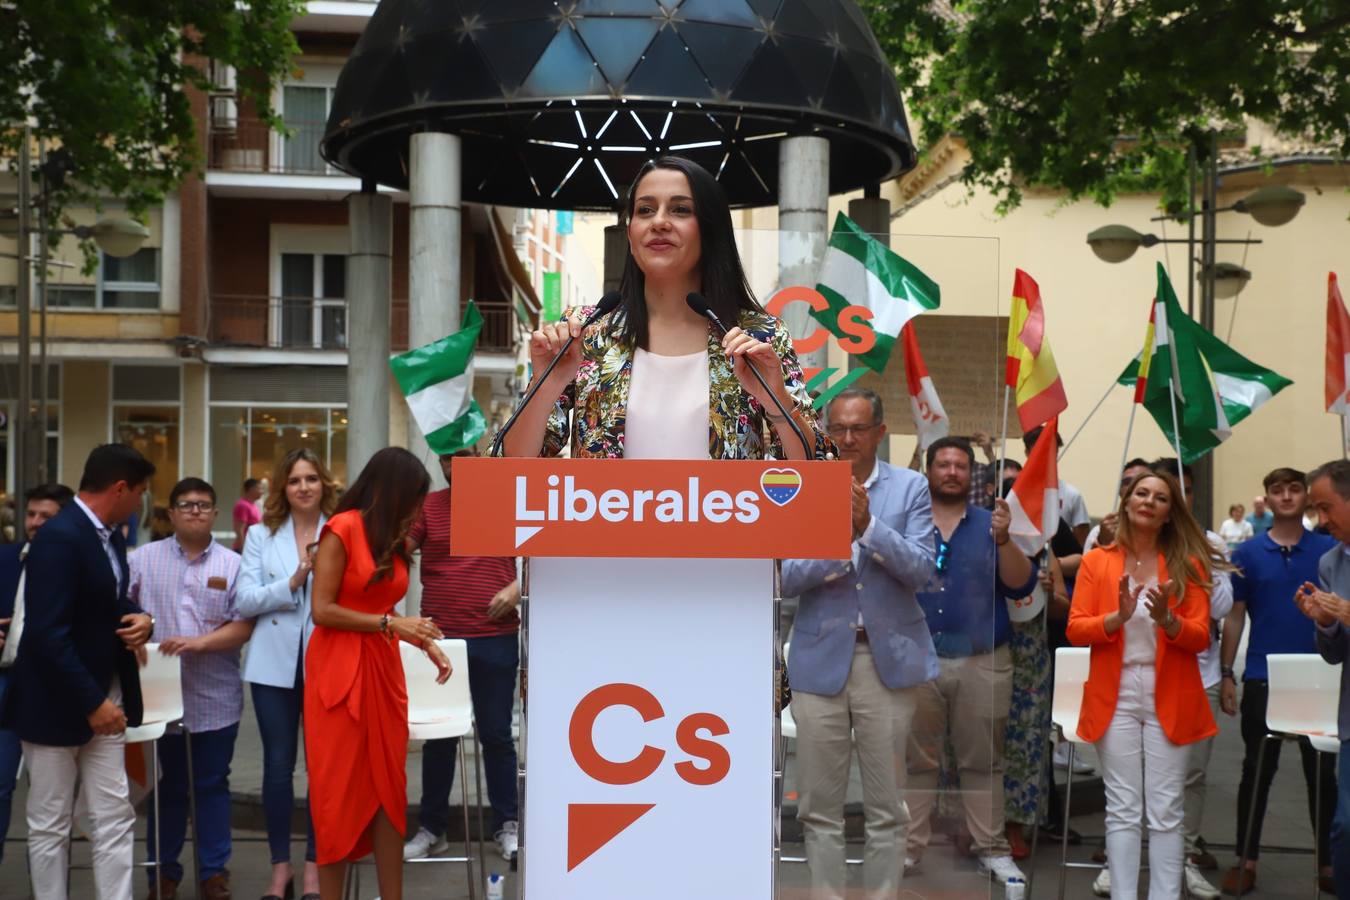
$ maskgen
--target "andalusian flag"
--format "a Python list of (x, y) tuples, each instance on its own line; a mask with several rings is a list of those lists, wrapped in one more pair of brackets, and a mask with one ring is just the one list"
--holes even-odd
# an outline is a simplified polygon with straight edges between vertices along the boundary
[(898, 335), (906, 323), (921, 313), (938, 308), (940, 304), (940, 287), (917, 268), (870, 235), (846, 215), (839, 213), (822, 264), (817, 289), (829, 303), (828, 310), (813, 310), (812, 314), (822, 326), (841, 339), (856, 340), (839, 327), (839, 313), (850, 305), (864, 307), (873, 314), (869, 324), (876, 332), (877, 341), (872, 349), (856, 357), (859, 362), (877, 372), (883, 372)]
[(440, 456), (474, 445), (486, 430), (485, 417), (473, 397), (473, 351), (484, 320), (471, 300), (465, 310), (460, 330), (442, 339), (390, 359), (390, 367), (412, 414), (422, 431), (430, 448)]
[(1026, 432), (1046, 422), (1067, 408), (1067, 398), (1046, 334), (1044, 309), (1037, 284), (1024, 270), (1016, 269), (1007, 336), (1006, 385), (1014, 391), (1014, 399), (1022, 429)]
[[(1158, 287), (1143, 351), (1123, 370), (1118, 383), (1136, 386), (1136, 401), (1143, 404), (1173, 445), (1180, 445), (1179, 453), (1185, 463), (1197, 460), (1230, 436), (1234, 426), (1292, 382), (1249, 361), (1184, 314), (1162, 264), (1157, 265)], [(1175, 426), (1173, 416), (1173, 396), (1176, 410)]]

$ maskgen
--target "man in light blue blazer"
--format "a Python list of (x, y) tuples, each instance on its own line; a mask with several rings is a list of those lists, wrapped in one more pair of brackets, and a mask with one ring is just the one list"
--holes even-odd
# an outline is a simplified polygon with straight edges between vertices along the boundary
[(803, 824), (814, 899), (843, 900), (845, 881), (844, 803), (852, 752), (857, 749), (862, 777), (865, 821), (864, 881), (867, 897), (895, 897), (901, 880), (906, 814), (901, 795), (906, 740), (915, 708), (915, 687), (938, 676), (938, 664), (933, 642), (914, 593), (928, 581), (934, 568), (933, 524), (928, 484), (920, 474), (877, 460), (877, 449), (886, 434), (881, 399), (871, 390), (852, 388), (842, 391), (827, 408), (828, 431), (853, 469), (853, 551), (851, 560), (784, 560), (782, 568), (782, 592), (800, 597), (788, 662), (797, 732), (799, 819)]

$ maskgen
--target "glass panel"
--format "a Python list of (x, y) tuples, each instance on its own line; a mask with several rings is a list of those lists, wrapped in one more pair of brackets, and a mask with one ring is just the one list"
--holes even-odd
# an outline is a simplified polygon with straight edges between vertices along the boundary
[(281, 257), (281, 318), (280, 347), (308, 347), (313, 345), (313, 312), (311, 299), (314, 295), (314, 274), (315, 256), (308, 254), (283, 253)]
[(48, 285), (48, 292), (50, 307), (84, 308), (94, 308), (96, 304), (96, 294), (94, 286), (60, 286)]
[(329, 88), (287, 85), (283, 91), (283, 120), (291, 133), (284, 141), (284, 167), (287, 172), (308, 173), (322, 173), (326, 171), (326, 166), (319, 153), (319, 143), (324, 131), (329, 101)]
[(347, 347), (346, 332), (347, 311), (344, 303), (320, 303), (322, 345), (323, 349), (341, 349)]
[(245, 478), (265, 478), (271, 475), (265, 466), (262, 470), (247, 469), (247, 409), (240, 407), (212, 407), (210, 411), (210, 472), (209, 479), (221, 496), (233, 496), (241, 489)]
[(330, 415), (330, 428), (331, 432), (329, 466), (332, 476), (339, 485), (344, 488), (349, 484), (347, 461), (347, 446), (348, 416), (346, 410), (331, 410)]
[(322, 258), (321, 281), (319, 296), (326, 298), (342, 298), (346, 297), (345, 286), (346, 264), (347, 257), (342, 254), (324, 254)]
[(105, 290), (103, 294), (103, 307), (118, 309), (158, 309), (160, 304), (160, 294), (156, 291)]
[(153, 284), (159, 284), (159, 250), (155, 248), (142, 248), (131, 256), (121, 258), (103, 254), (102, 258), (105, 283), (112, 282), (123, 282)]
[[(294, 409), (258, 407), (252, 409), (251, 444), (248, 460), (249, 471), (269, 476), (274, 465), (289, 451), (301, 447), (312, 449), (321, 459), (326, 458), (328, 414), (327, 409)], [(264, 477), (256, 474), (251, 477)]]
[(118, 442), (130, 445), (139, 451), (157, 467), (151, 482), (151, 492), (154, 504), (164, 506), (172, 488), (180, 478), (178, 466), (180, 433), (179, 412), (178, 407), (155, 407), (120, 405), (114, 407), (114, 433)]

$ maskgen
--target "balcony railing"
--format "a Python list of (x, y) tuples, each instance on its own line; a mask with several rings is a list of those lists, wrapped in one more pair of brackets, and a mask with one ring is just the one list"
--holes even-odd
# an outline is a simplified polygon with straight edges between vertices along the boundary
[(319, 154), (319, 145), (326, 123), (319, 121), (286, 121), (288, 133), (277, 132), (261, 120), (248, 118), (213, 118), (209, 132), (208, 167), (217, 170), (254, 173), (315, 175), (338, 174), (337, 170), (328, 165)]
[[(345, 299), (327, 298), (214, 295), (211, 302), (210, 339), (218, 345), (293, 350), (345, 350), (347, 346), (347, 303)], [(514, 352), (516, 325), (512, 308), (503, 304), (479, 305), (485, 323), (478, 344), (479, 352)], [(409, 315), (408, 300), (392, 300), (390, 326), (391, 348), (397, 351), (409, 350)], [(419, 344), (433, 339), (420, 335)]]

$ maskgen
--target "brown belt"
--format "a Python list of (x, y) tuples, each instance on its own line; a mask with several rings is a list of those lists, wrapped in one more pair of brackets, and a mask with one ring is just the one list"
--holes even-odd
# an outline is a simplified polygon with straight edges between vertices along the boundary
[(860, 628), (855, 628), (856, 642), (865, 644), (869, 642), (868, 635), (864, 628), (858, 627)]

